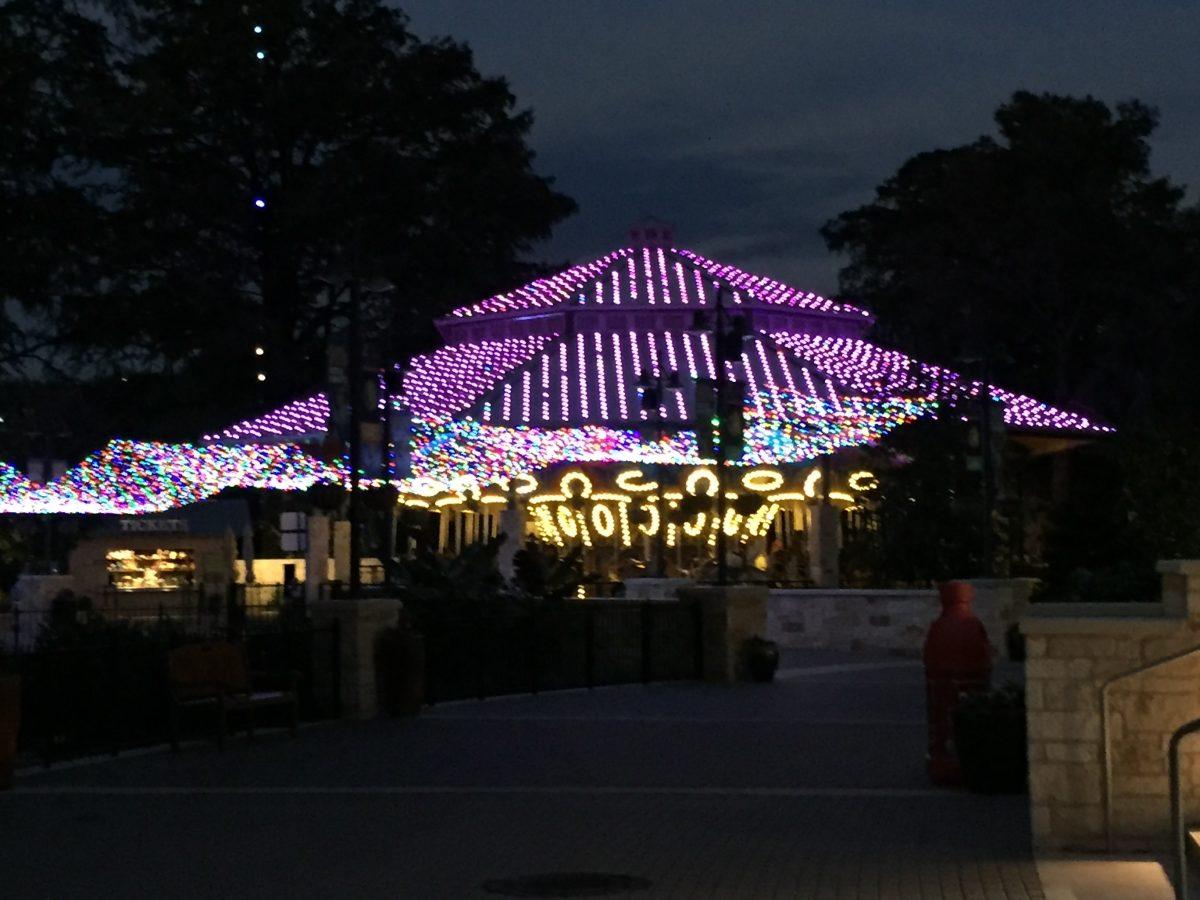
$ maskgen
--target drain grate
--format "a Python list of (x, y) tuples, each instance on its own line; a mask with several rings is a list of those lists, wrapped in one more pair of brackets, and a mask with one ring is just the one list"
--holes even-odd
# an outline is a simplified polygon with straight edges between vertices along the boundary
[(645, 890), (653, 886), (649, 880), (631, 875), (587, 872), (557, 872), (490, 880), (483, 883), (482, 888), (489, 893), (512, 897), (568, 898), (575, 897), (596, 897)]

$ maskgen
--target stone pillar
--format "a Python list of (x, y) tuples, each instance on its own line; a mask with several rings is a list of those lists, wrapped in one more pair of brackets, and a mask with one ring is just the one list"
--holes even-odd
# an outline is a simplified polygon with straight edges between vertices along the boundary
[(499, 533), (504, 535), (505, 539), (499, 548), (497, 561), (500, 574), (504, 577), (510, 579), (514, 576), (514, 557), (521, 548), (524, 542), (526, 523), (526, 517), (524, 509), (517, 507), (503, 509), (499, 515)]
[(1032, 578), (1012, 578), (1008, 579), (962, 579), (974, 587), (973, 610), (984, 626), (990, 641), (1003, 657), (1006, 652), (1006, 636), (1011, 626), (1017, 623), (1028, 609), (1030, 597), (1038, 582)]
[[(1163, 579), (1161, 602), (1033, 603), (1020, 623), (1027, 644), (1026, 687), (1032, 832), (1037, 851), (1105, 850), (1110, 830), (1113, 849), (1160, 850), (1168, 845), (1170, 820), (1166, 745), (1175, 728), (1200, 717), (1200, 652), (1197, 640), (1200, 624), (1200, 560), (1167, 560), (1157, 564)], [(1200, 809), (1200, 742), (1192, 740), (1183, 745), (1182, 764), (1185, 809)], [(1110, 790), (1105, 791), (1106, 755), (1111, 766)], [(1108, 745), (1103, 741), (1102, 715), (1107, 724)], [(1102, 690), (1107, 682), (1108, 704), (1102, 704)]]
[(327, 579), (329, 552), (329, 520), (327, 516), (315, 513), (307, 517), (307, 545), (305, 559), (305, 599), (309, 604), (318, 599), (320, 592), (320, 584)]
[[(367, 719), (376, 716), (379, 711), (375, 650), (380, 633), (396, 624), (402, 604), (397, 598), (374, 598), (336, 600), (328, 599), (309, 604), (315, 629), (324, 630), (337, 621), (340, 629), (338, 660), (342, 715), (347, 718)], [(317, 672), (317, 680), (323, 684), (333, 684), (332, 672)]]
[(755, 636), (765, 637), (768, 588), (758, 585), (732, 585), (728, 586), (692, 586), (679, 588), (678, 594), (681, 600), (701, 603), (703, 646), (703, 671), (706, 682), (731, 683), (748, 680), (743, 649), (746, 639)]
[(837, 508), (825, 502), (817, 502), (809, 507), (808, 549), (810, 576), (815, 586), (825, 588), (835, 588), (839, 585), (840, 514)]
[(346, 584), (350, 582), (350, 523), (345, 520), (338, 520), (333, 523), (333, 543), (332, 548), (334, 563), (334, 580)]

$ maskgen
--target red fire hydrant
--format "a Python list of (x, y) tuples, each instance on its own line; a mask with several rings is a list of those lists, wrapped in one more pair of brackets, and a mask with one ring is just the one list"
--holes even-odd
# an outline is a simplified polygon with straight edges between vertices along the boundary
[(925, 642), (923, 656), (926, 680), (929, 739), (928, 771), (934, 784), (954, 785), (961, 783), (962, 775), (953, 745), (952, 714), (963, 693), (987, 689), (991, 681), (991, 649), (984, 626), (972, 611), (973, 586), (960, 580), (940, 584), (941, 615), (932, 623)]

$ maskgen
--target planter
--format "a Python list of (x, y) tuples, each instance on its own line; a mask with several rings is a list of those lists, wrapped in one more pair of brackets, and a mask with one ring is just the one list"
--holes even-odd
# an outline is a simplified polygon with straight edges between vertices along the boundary
[(18, 675), (0, 675), (0, 791), (12, 787), (12, 777), (17, 755), (17, 742), (20, 724), (21, 681)]
[(376, 670), (378, 683), (380, 707), (391, 716), (413, 716), (418, 714), (424, 702), (426, 689), (426, 653), (423, 635), (409, 628), (390, 628), (380, 634), (376, 648)]
[(1028, 772), (1025, 711), (1023, 707), (998, 707), (969, 701), (955, 709), (953, 717), (955, 747), (967, 789), (978, 793), (991, 794), (1023, 793), (1026, 789)]
[(779, 661), (779, 653), (777, 644), (769, 640), (756, 637), (746, 640), (745, 651), (747, 669), (753, 682), (766, 683), (773, 680)]

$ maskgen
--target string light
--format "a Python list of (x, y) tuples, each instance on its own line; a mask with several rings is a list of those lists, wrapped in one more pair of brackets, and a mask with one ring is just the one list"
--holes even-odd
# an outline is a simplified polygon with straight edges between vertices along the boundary
[[(698, 381), (723, 377), (748, 386), (743, 395), (743, 453), (732, 464), (750, 469), (741, 483), (752, 492), (782, 499), (792, 495), (767, 467), (795, 465), (851, 447), (876, 444), (897, 428), (921, 418), (963, 414), (962, 405), (988, 395), (1002, 407), (1009, 426), (1089, 433), (1112, 432), (1107, 425), (871, 344), (858, 336), (871, 321), (869, 313), (681, 249), (628, 247), (453, 312), (439, 323), (448, 345), (397, 368), (399, 391), (381, 398), (381, 408), (405, 413), (405, 471), (395, 471), (391, 481), (406, 495), (425, 499), (495, 485), (504, 493), (535, 499), (540, 472), (564, 464), (707, 465), (714, 461), (702, 457), (696, 431)], [(294, 489), (298, 483), (337, 482), (344, 465), (329, 465), (305, 454), (298, 444), (323, 439), (331, 425), (329, 399), (320, 392), (204, 436), (203, 447), (116, 440), (50, 485), (33, 485), (10, 465), (0, 464), (0, 511), (144, 511), (180, 505), (235, 484)], [(711, 306), (718, 285), (727, 287), (732, 305), (752, 309), (757, 332), (747, 337), (741, 358), (718, 374), (710, 333), (690, 331), (693, 309)], [(677, 370), (683, 384), (661, 406), (662, 437), (647, 437), (648, 414), (637, 399), (636, 374)], [(625, 493), (649, 497), (661, 487), (636, 467), (618, 473), (616, 483)], [(602, 524), (575, 521), (576, 532), (604, 538), (611, 521), (601, 513)], [(587, 308), (569, 327), (554, 307)], [(614, 533), (622, 529), (630, 503), (618, 503)], [(278, 474), (254, 474), (275, 459), (280, 453)], [(855, 472), (848, 488), (859, 492), (870, 485)], [(818, 469), (800, 489), (814, 498)], [(581, 482), (571, 482), (571, 494), (586, 499)], [(254, 196), (254, 207), (266, 209), (266, 197)], [(710, 479), (693, 473), (697, 489)], [(107, 481), (88, 474), (103, 470)]]

